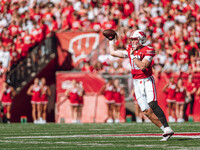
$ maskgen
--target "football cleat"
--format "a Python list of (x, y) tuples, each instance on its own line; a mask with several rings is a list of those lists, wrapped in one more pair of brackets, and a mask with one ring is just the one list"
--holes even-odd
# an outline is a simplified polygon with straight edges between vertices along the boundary
[(164, 137), (159, 141), (165, 141), (169, 140), (169, 138), (173, 135), (167, 135), (166, 137), (162, 136)]
[(172, 136), (174, 133), (174, 131), (169, 127), (168, 127), (164, 128), (164, 130), (163, 137), (167, 137), (168, 135)]

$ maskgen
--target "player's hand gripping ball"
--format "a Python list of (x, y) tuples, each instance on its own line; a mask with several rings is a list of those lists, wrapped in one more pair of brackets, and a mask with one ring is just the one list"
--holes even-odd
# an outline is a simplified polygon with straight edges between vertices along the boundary
[(114, 30), (110, 29), (105, 30), (103, 31), (103, 35), (109, 40), (113, 40), (117, 35), (117, 34)]

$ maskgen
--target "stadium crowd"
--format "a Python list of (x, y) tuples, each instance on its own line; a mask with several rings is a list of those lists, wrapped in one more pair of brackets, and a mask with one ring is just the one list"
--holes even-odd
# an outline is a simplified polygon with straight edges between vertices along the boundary
[[(129, 42), (128, 38), (132, 30), (140, 29), (146, 32), (148, 40), (146, 43), (152, 45), (156, 50), (156, 55), (154, 58), (154, 72), (158, 77), (162, 71), (163, 72), (169, 75), (172, 73), (178, 74), (185, 73), (189, 74), (200, 73), (200, 59), (199, 55), (200, 51), (200, 0), (194, 0), (189, 1), (185, 0), (127, 0), (67, 0), (2, 0), (0, 4), (0, 78), (6, 71), (2, 68), (6, 68), (8, 71), (22, 60), (33, 47), (38, 44), (47, 37), (51, 36), (51, 32), (78, 31), (91, 31), (100, 32), (106, 29), (114, 29), (118, 34), (116, 44), (119, 49), (125, 49)], [(129, 73), (130, 69), (128, 58), (124, 60), (112, 58), (105, 52), (107, 51), (103, 49), (99, 55), (98, 60), (94, 66), (90, 64), (89, 60), (85, 60), (82, 71), (97, 72), (113, 74), (125, 74)]]
[[(51, 36), (51, 32), (61, 32), (69, 30), (74, 31), (94, 31), (99, 32), (106, 29), (115, 29), (118, 33), (118, 39), (116, 42), (119, 48), (125, 48), (128, 42), (129, 44), (128, 38), (132, 30), (139, 29), (146, 31), (148, 39), (147, 44), (150, 44), (156, 48), (157, 54), (153, 61), (155, 62), (154, 69), (158, 72), (164, 71), (168, 73), (172, 71), (177, 73), (182, 72), (186, 72), (193, 73), (200, 72), (199, 48), (200, 44), (200, 23), (199, 10), (200, 2), (196, 0), (187, 1), (183, 0), (150, 0), (146, 1), (116, 0), (108, 0), (104, 1), (94, 0), (43, 0), (22, 0), (18, 1), (14, 0), (2, 0), (0, 6), (1, 10), (0, 21), (0, 33), (1, 37), (0, 42), (0, 61), (3, 62), (3, 67), (9, 68), (19, 62), (22, 58), (26, 56), (28, 52), (34, 45), (38, 44), (46, 37)], [(111, 64), (115, 65), (118, 63), (113, 63)]]

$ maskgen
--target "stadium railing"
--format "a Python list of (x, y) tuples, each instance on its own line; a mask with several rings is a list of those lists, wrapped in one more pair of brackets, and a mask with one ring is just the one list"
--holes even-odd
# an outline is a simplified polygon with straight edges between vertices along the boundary
[(28, 53), (27, 57), (26, 57), (21, 61), (17, 64), (17, 66), (9, 71), (6, 76), (6, 81), (9, 82), (10, 85), (15, 88), (18, 93), (26, 84), (32, 80), (34, 76), (41, 71), (54, 57), (55, 59), (56, 53), (56, 44), (55, 35), (51, 36), (53, 37), (49, 37), (44, 40), (38, 45), (31, 49)]

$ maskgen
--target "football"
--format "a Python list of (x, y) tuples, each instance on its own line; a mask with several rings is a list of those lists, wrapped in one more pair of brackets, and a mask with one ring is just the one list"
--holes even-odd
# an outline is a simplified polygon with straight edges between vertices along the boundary
[(117, 34), (114, 30), (110, 29), (106, 29), (108, 30), (105, 30), (104, 29), (103, 34), (107, 39), (112, 40), (114, 39)]

